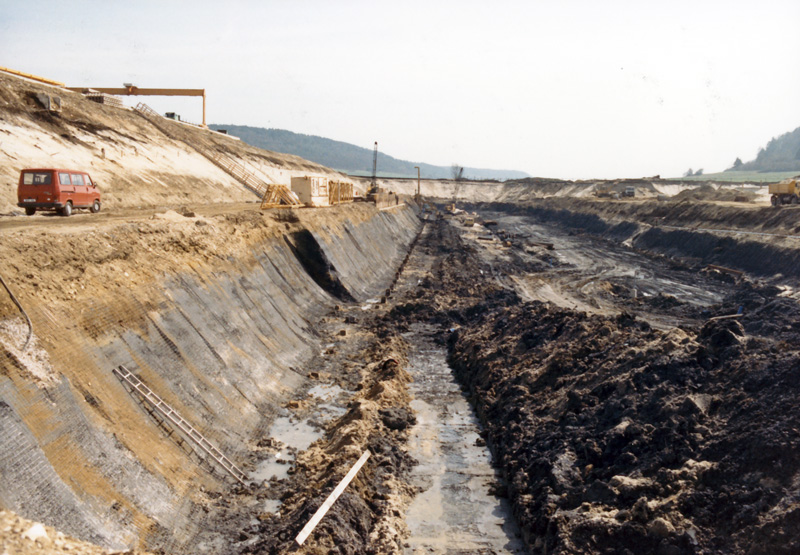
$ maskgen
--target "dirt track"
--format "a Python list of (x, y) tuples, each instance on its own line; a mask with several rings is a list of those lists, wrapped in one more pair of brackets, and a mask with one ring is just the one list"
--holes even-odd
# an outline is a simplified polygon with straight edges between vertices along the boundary
[(54, 212), (41, 212), (31, 217), (25, 216), (12, 216), (0, 217), (0, 231), (52, 229), (75, 230), (82, 227), (93, 229), (115, 223), (135, 222), (152, 219), (159, 214), (164, 214), (169, 211), (181, 214), (193, 214), (208, 217), (258, 209), (258, 202), (245, 203), (199, 204), (188, 205), (184, 204), (171, 207), (147, 208), (123, 208), (92, 214), (87, 211), (76, 211), (70, 218), (65, 218)]

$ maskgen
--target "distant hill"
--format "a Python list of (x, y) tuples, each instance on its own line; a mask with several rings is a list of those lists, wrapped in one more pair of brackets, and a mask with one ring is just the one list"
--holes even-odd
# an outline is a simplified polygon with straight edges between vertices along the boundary
[[(369, 176), (372, 172), (373, 150), (343, 142), (316, 136), (300, 134), (285, 130), (236, 125), (211, 124), (210, 128), (215, 130), (224, 129), (230, 134), (253, 146), (267, 150), (296, 155), (306, 159), (352, 175)], [(438, 166), (422, 163), (400, 160), (379, 151), (377, 165), (379, 177), (417, 177), (415, 166), (419, 166), (422, 176), (426, 178), (452, 178), (451, 166)], [(464, 177), (470, 179), (495, 179), (499, 180), (518, 179), (528, 177), (525, 172), (509, 170), (496, 170), (465, 167)]]
[(800, 127), (776, 138), (771, 139), (765, 148), (760, 149), (756, 159), (745, 163), (737, 158), (735, 164), (726, 171), (784, 172), (800, 171)]

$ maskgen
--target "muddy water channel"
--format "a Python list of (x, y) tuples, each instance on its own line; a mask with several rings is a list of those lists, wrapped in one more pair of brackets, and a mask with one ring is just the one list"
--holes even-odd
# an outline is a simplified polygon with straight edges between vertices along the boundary
[(480, 436), (480, 426), (472, 409), (454, 379), (446, 360), (446, 349), (433, 341), (434, 329), (417, 324), (404, 337), (412, 347), (409, 356), (409, 371), (415, 381), (409, 386), (414, 398), (411, 404), (416, 413), (417, 423), (412, 430), (409, 441), (409, 453), (419, 461), (412, 474), (412, 483), (421, 490), (408, 509), (405, 519), (411, 533), (405, 553), (473, 554), (478, 553), (525, 553), (507, 501), (492, 494), (500, 481), (491, 463), (491, 456)]

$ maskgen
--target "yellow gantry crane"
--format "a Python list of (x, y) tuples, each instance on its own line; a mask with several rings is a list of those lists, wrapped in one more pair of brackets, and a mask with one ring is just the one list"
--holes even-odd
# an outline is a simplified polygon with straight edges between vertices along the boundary
[(64, 87), (69, 90), (81, 93), (89, 91), (96, 91), (102, 93), (111, 95), (128, 96), (187, 96), (202, 97), (203, 101), (203, 108), (202, 125), (206, 127), (206, 102), (205, 89), (170, 89), (148, 88), (140, 88), (131, 84), (125, 84), (122, 88), (75, 87)]
[(23, 72), (4, 67), (0, 67), (0, 71), (32, 80), (59, 87), (75, 92), (82, 93), (89, 91), (94, 91), (111, 95), (132, 96), (190, 96), (203, 98), (203, 110), (202, 125), (206, 127), (206, 102), (205, 89), (167, 89), (145, 88), (141, 89), (134, 85), (126, 83), (122, 88), (75, 87), (66, 87), (64, 83), (59, 82)]

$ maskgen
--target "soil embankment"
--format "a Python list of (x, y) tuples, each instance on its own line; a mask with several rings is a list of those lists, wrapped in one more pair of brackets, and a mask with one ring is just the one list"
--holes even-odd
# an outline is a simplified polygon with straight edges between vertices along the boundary
[(2, 301), (0, 376), (2, 436), (10, 439), (0, 453), (0, 468), (4, 477), (0, 498), (2, 506), (103, 546), (157, 545), (173, 552), (198, 552), (192, 541), (216, 509), (216, 499), (230, 489), (231, 478), (165, 424), (160, 424), (110, 370), (122, 364), (128, 368), (242, 468), (252, 468), (258, 460), (257, 444), (283, 407), (310, 378), (303, 365), (322, 352), (327, 336), (318, 330), (338, 302), (369, 299), (389, 286), (416, 232), (417, 220), (409, 207), (382, 212), (363, 204), (317, 211), (283, 212), (248, 211), (209, 217), (168, 213), (136, 223), (114, 223), (85, 230), (81, 226), (53, 231), (27, 229), (6, 233), (0, 247), (5, 264), (3, 274), (33, 323), (34, 337), (28, 349), (23, 349), (28, 329), (7, 296)]
[(779, 275), (793, 281), (800, 273), (800, 230), (797, 224), (798, 209), (735, 205), (709, 202), (696, 203), (624, 202), (601, 202), (577, 199), (543, 199), (521, 205), (501, 203), (486, 205), (489, 209), (519, 216), (546, 226), (555, 226), (572, 232), (607, 238), (615, 243), (624, 243), (645, 252), (657, 253), (698, 269), (710, 264), (725, 266), (766, 279)]

